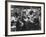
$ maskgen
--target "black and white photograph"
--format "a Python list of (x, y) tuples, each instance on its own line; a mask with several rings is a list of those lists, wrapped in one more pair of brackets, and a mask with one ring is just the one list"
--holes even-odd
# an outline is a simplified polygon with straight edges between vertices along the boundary
[(19, 6), (11, 5), (11, 31), (22, 31), (35, 30), (41, 30), (41, 7), (36, 7), (32, 6), (28, 7), (30, 6)]
[(26, 34), (31, 34), (44, 33), (44, 4), (34, 3), (29, 3), (17, 2), (8, 2), (7, 5), (8, 3), (7, 10), (8, 14), (7, 12), (8, 18), (7, 17), (8, 22), (8, 26), (7, 24), (8, 29), (7, 27), (8, 33), (8, 35), (13, 35)]

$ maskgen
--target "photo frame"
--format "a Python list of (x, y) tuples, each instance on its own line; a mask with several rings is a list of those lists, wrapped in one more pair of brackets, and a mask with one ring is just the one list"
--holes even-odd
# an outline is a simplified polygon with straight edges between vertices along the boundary
[(15, 36), (28, 35), (34, 35), (41, 34), (45, 34), (45, 3), (41, 2), (28, 2), (24, 1), (26, 2), (22, 1), (6, 1), (5, 4), (5, 36)]

